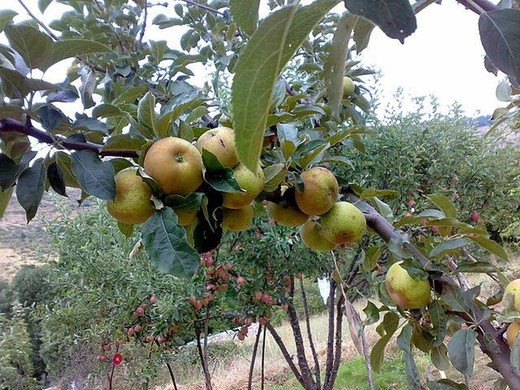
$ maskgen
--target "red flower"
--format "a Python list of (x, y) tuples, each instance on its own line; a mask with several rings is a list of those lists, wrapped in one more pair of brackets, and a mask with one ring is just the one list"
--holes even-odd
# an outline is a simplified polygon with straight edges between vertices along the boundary
[(123, 354), (117, 353), (113, 356), (113, 363), (114, 365), (118, 365), (122, 363), (124, 359), (122, 355)]

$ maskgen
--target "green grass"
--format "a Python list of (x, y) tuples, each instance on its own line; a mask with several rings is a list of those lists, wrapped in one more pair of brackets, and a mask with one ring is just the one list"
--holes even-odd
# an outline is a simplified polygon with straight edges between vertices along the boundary
[[(385, 361), (380, 372), (374, 374), (375, 387), (380, 390), (405, 390), (408, 388), (406, 380), (406, 371), (404, 363), (401, 356), (397, 355)], [(340, 367), (334, 388), (345, 390), (364, 390), (368, 388), (365, 365), (363, 358), (359, 357), (350, 361), (342, 363)], [(293, 379), (282, 385), (268, 387), (269, 390), (298, 390), (303, 388)]]

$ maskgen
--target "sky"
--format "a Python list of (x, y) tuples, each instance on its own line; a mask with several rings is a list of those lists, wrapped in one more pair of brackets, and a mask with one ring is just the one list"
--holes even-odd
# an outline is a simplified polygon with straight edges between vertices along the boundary
[[(369, 47), (361, 53), (362, 65), (373, 67), (381, 72), (381, 76), (377, 81), (377, 87), (382, 97), (382, 105), (391, 104), (395, 91), (399, 88), (403, 89), (405, 97), (404, 108), (413, 111), (412, 97), (434, 95), (438, 100), (442, 111), (446, 111), (457, 101), (468, 115), (491, 115), (495, 108), (505, 105), (496, 99), (495, 92), (500, 79), (485, 70), (483, 63), (484, 53), (478, 34), (478, 16), (452, 0), (444, 0), (441, 5), (432, 4), (417, 15), (418, 28), (415, 33), (406, 39), (404, 44), (389, 38), (376, 28), (372, 34)], [(63, 7), (57, 4), (51, 6), (43, 16), (38, 12), (36, 0), (25, 0), (25, 2), (41, 20), (52, 20)], [(26, 14), (16, 0), (2, 0), (0, 4), (0, 10), (11, 8), (22, 14)], [(172, 12), (175, 1), (171, 1), (167, 10), (162, 9), (163, 13)]]

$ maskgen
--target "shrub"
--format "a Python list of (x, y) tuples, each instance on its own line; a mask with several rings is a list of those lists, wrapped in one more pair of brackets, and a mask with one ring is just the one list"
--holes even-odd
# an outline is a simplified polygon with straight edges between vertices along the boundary
[(7, 280), (0, 279), (0, 313), (4, 314), (8, 314), (11, 310), (13, 304), (15, 300), (15, 294), (10, 284)]

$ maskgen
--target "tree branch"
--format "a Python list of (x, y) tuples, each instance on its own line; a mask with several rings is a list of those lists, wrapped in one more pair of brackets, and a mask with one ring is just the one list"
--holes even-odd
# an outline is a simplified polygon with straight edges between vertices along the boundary
[(310, 318), (307, 299), (303, 281), (303, 277), (300, 280), (300, 286), (303, 304), (307, 334), (312, 355), (314, 360), (315, 370), (315, 376), (316, 380), (317, 388), (321, 388), (321, 376), (318, 355), (316, 350), (314, 341), (312, 335), (312, 331), (310, 322)]
[(487, 0), (455, 0), (459, 3), (468, 9), (478, 14), (479, 15), (483, 13), (497, 9), (497, 6), (491, 2)]
[(47, 32), (48, 35), (56, 41), (58, 40), (58, 38), (42, 21), (37, 18), (25, 4), (22, 0), (18, 0), (18, 2), (25, 10), (32, 19)]
[(116, 157), (120, 157), (137, 158), (139, 155), (136, 150), (128, 150), (124, 149), (112, 150), (103, 150), (103, 145), (97, 144), (90, 142), (81, 142), (71, 141), (61, 137), (55, 137), (44, 131), (36, 128), (29, 123), (25, 124), (16, 120), (8, 118), (0, 119), (0, 133), (17, 133), (29, 136), (35, 138), (40, 142), (48, 144), (58, 149), (77, 150), (90, 150), (103, 157), (111, 156)]
[(258, 347), (262, 331), (262, 327), (263, 326), (259, 325), (256, 336), (253, 348), (248, 379), (248, 385), (247, 390), (252, 390), (252, 381), (254, 372), (254, 368), (257, 354)]
[(216, 9), (211, 7), (204, 4), (201, 4), (191, 0), (181, 0), (188, 4), (205, 10), (222, 16), (226, 16), (225, 15), (224, 13), (219, 11)]

